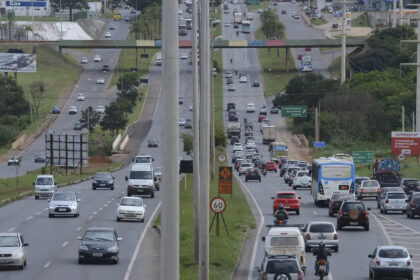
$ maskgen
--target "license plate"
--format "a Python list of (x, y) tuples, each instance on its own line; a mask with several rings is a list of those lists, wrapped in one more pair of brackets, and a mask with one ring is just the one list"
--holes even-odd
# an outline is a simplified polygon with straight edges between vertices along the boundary
[(325, 237), (327, 236), (319, 236), (318, 239), (322, 239), (322, 240), (327, 238)]
[(290, 206), (285, 206), (282, 208), (286, 209), (290, 209)]
[(358, 222), (349, 222), (350, 225), (358, 225)]
[(104, 184), (100, 184), (101, 187), (104, 187), (106, 185)]
[(58, 211), (61, 212), (65, 212), (68, 210), (65, 208), (58, 208)]
[(391, 262), (390, 261), (389, 266), (399, 266), (399, 263), (397, 262)]
[(92, 256), (95, 257), (103, 257), (103, 253), (93, 253)]
[(126, 214), (127, 217), (135, 217), (137, 215), (135, 214)]

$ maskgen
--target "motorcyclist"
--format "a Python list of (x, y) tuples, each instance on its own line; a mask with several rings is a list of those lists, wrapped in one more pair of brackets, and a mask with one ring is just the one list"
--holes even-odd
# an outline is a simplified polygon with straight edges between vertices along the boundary
[(313, 255), (316, 256), (315, 267), (315, 275), (318, 275), (318, 269), (319, 267), (318, 262), (321, 260), (323, 260), (327, 262), (326, 271), (328, 275), (329, 271), (329, 263), (327, 259), (331, 255), (330, 251), (326, 248), (324, 242), (320, 242), (318, 247), (313, 249)]
[(287, 224), (287, 220), (289, 216), (287, 211), (284, 209), (282, 204), (280, 204), (279, 203), (278, 208), (274, 213), (273, 215), (275, 218), (273, 223), (277, 225), (281, 220), (284, 224)]
[(236, 35), (238, 36), (239, 35), (239, 31), (236, 31)]
[(231, 57), (230, 61), (231, 65), (233, 63), (233, 59)]

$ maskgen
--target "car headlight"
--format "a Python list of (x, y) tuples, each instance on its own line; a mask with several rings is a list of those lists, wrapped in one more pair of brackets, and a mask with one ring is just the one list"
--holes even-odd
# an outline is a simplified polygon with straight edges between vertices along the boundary
[(107, 251), (112, 252), (118, 251), (118, 249), (117, 245), (115, 245), (107, 249)]
[(20, 258), (23, 257), (23, 252), (16, 252), (11, 255), (16, 258)]
[(74, 203), (69, 207), (73, 209), (76, 208), (77, 208), (77, 203)]
[(80, 245), (79, 250), (83, 251), (87, 251), (90, 249), (88, 247), (84, 245)]
[(114, 183), (113, 180), (111, 180), (107, 182), (109, 183), (107, 184), (113, 184)]

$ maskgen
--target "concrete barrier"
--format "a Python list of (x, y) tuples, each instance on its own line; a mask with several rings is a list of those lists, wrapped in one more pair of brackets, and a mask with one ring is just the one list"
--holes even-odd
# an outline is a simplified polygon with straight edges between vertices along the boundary
[(129, 135), (126, 135), (122, 141), (120, 145), (120, 151), (123, 151), (125, 148), (129, 140)]
[(121, 134), (118, 134), (118, 135), (114, 141), (112, 145), (112, 152), (118, 152), (119, 149), (119, 145), (121, 141)]
[(19, 150), (23, 148), (22, 146), (24, 145), (26, 140), (27, 140), (27, 138), (26, 134), (24, 134), (21, 136), (16, 140), (12, 143), (12, 150)]
[(310, 18), (302, 11), (300, 11), (300, 15), (301, 17), (309, 27), (312, 27), (312, 24)]

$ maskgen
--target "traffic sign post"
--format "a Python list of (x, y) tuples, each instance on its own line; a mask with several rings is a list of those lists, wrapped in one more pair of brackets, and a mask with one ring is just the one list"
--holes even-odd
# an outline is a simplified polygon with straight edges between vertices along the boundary
[(315, 141), (313, 145), (314, 148), (325, 148), (326, 146), (326, 142), (324, 141)]
[(356, 164), (372, 164), (374, 160), (374, 152), (372, 151), (354, 151), (352, 152), (353, 162)]
[(301, 105), (297, 106), (281, 106), (281, 111), (282, 117), (290, 118), (301, 117), (306, 117), (307, 115), (307, 106), (305, 105)]
[(226, 202), (223, 198), (219, 197), (215, 197), (211, 200), (210, 204), (210, 208), (213, 213), (214, 211), (214, 215), (209, 229), (209, 233), (216, 218), (216, 236), (219, 236), (219, 215), (221, 216), (224, 226), (227, 235), (229, 235), (228, 232), (226, 224), (223, 215), (224, 210), (225, 212), (226, 206)]
[(219, 195), (222, 194), (231, 194), (232, 197), (232, 167), (219, 167), (219, 187), (218, 191)]
[(226, 158), (227, 158), (225, 154), (219, 154), (217, 158), (219, 163), (222, 163), (226, 162)]

